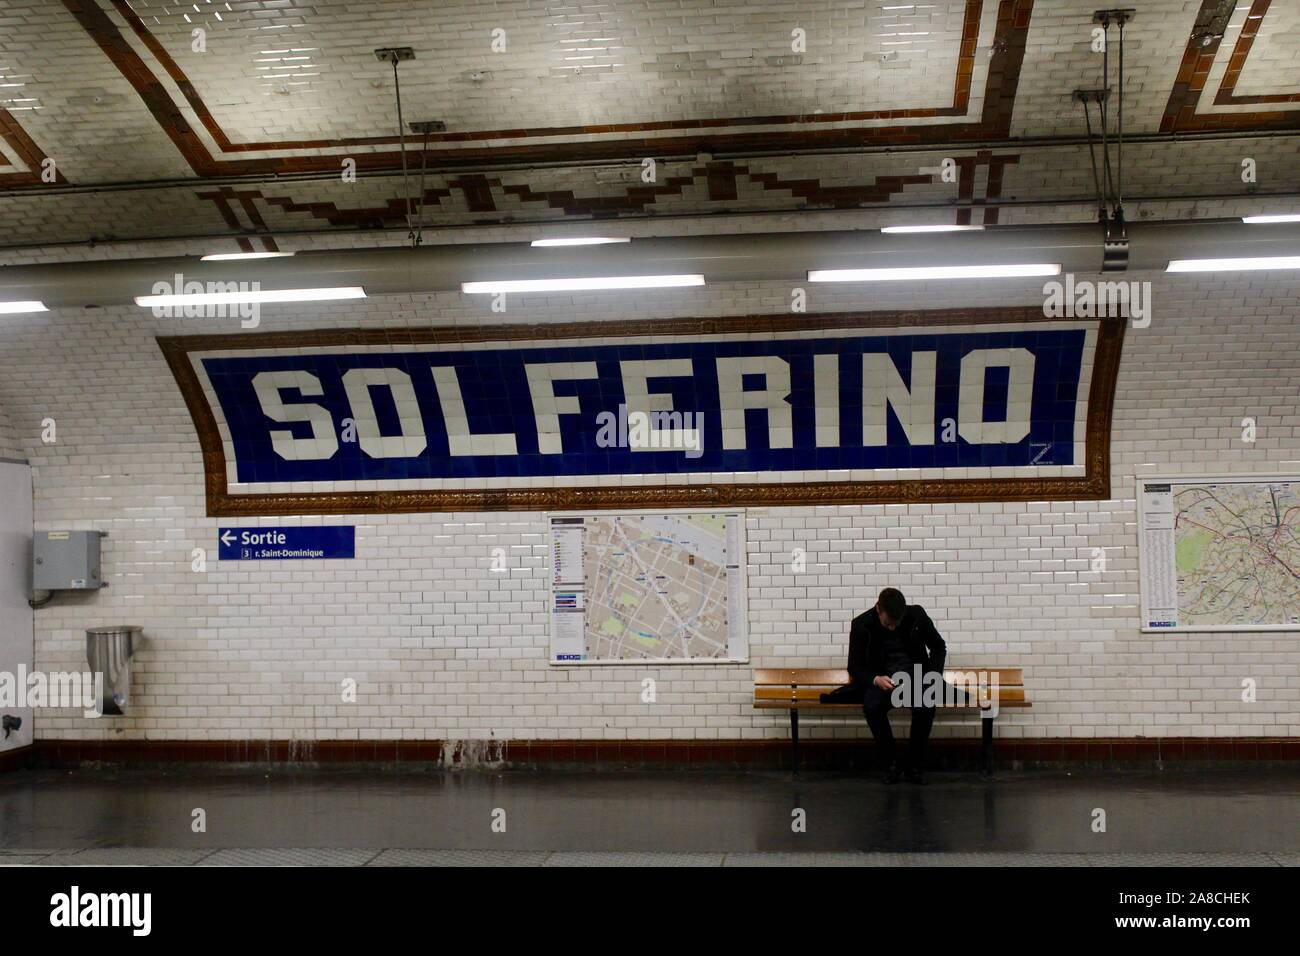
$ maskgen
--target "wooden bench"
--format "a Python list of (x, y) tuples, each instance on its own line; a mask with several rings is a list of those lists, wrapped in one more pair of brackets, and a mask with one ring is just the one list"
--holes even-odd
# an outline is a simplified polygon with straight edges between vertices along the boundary
[[(862, 703), (821, 703), (821, 694), (849, 684), (848, 671), (841, 669), (756, 668), (755, 672), (754, 707), (758, 709), (782, 709), (790, 712), (793, 774), (799, 771), (799, 713), (803, 711), (829, 713), (862, 712)], [(978, 667), (966, 669), (950, 668), (944, 671), (944, 680), (961, 690), (970, 690), (971, 703), (938, 708), (940, 713), (956, 710), (979, 713), (982, 719), (982, 760), (985, 774), (992, 773), (994, 712), (974, 701), (975, 694), (991, 695), (993, 674), (997, 675), (996, 697), (998, 708), (1027, 708), (1031, 706), (1025, 694), (1022, 669), (1007, 667)]]

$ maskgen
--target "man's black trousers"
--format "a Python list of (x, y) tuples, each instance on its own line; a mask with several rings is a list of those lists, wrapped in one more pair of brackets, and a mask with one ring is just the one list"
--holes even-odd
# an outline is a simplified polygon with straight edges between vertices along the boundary
[[(897, 764), (897, 746), (887, 713), (894, 707), (891, 698), (892, 692), (883, 690), (873, 684), (866, 690), (864, 700), (864, 713), (886, 766)], [(924, 770), (927, 744), (936, 714), (936, 708), (917, 706), (911, 708), (911, 721), (907, 765), (917, 770)]]

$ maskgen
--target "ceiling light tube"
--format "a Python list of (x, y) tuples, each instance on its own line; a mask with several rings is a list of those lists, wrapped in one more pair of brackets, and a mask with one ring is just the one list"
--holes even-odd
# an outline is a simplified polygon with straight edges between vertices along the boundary
[(1167, 268), (1167, 272), (1180, 272), (1248, 271), (1263, 270), (1296, 269), (1300, 268), (1300, 256), (1275, 256), (1267, 257), (1193, 259), (1171, 260)]
[(138, 296), (133, 299), (137, 306), (161, 308), (174, 306), (317, 301), (366, 298), (363, 287), (333, 287), (321, 288), (270, 290), (251, 289), (221, 292), (211, 292)]
[(6, 302), (0, 301), (0, 314), (13, 314), (43, 312), (48, 311), (47, 307), (41, 301), (31, 300), (15, 301)]
[(293, 256), (294, 252), (277, 252), (268, 251), (264, 252), (249, 252), (214, 254), (201, 256), (201, 261), (224, 261), (251, 260)]
[(1056, 263), (1029, 263), (1025, 264), (1005, 264), (854, 269), (816, 270), (808, 271), (808, 282), (850, 282), (873, 281), (948, 279), (979, 279), (1059, 275), (1062, 267)]
[(945, 225), (905, 225), (882, 227), (880, 231), (886, 234), (951, 233), (949, 232), (984, 231), (984, 225), (964, 225), (949, 224)]
[(611, 276), (536, 279), (471, 281), (462, 283), (462, 292), (471, 294), (494, 293), (633, 289), (702, 286), (705, 282), (703, 274), (673, 274), (669, 275)]
[(576, 246), (622, 243), (628, 243), (632, 240), (628, 237), (575, 237), (573, 238), (557, 238), (533, 240), (530, 246), (537, 247), (553, 247)]
[(1242, 217), (1242, 222), (1248, 224), (1260, 224), (1281, 223), (1300, 222), (1300, 213), (1294, 213), (1292, 214), (1267, 214)]

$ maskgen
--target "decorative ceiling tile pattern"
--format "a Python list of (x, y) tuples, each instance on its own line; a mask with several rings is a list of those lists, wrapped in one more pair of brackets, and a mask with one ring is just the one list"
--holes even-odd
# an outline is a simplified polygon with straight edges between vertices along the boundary
[[(850, 207), (930, 200), (968, 206), (939, 216), (955, 221), (1007, 221), (992, 200), (1079, 200), (1090, 193), (1084, 152), (1075, 145), (1069, 163), (1038, 153), (1085, 132), (1083, 112), (1070, 93), (1103, 84), (1089, 0), (871, 0), (853, 5), (827, 0), (501, 0), (492, 4), (464, 0), (0, 0), (0, 209), (15, 236), (79, 239), (122, 235), (118, 207), (149, 209), (161, 192), (122, 201), (89, 192), (69, 216), (57, 190), (194, 180), (184, 205), (206, 210), (147, 227), (157, 236), (211, 228), (261, 233), (287, 227), (403, 228), (406, 210), (400, 181), (386, 176), (401, 167), (392, 66), (374, 57), (377, 46), (410, 45), (416, 58), (399, 66), (404, 119), (444, 121), (447, 131), (407, 140), (409, 163), (427, 162), (426, 213), (438, 225), (554, 218)], [(1125, 129), (1174, 149), (1185, 137), (1281, 132), (1294, 168), (1294, 134), (1300, 131), (1300, 3), (1283, 0), (1143, 0), (1125, 32)], [(1130, 166), (1130, 175), (1162, 192), (1174, 163), (1222, 192), (1228, 177), (1155, 147), (1153, 171)], [(935, 176), (944, 157), (955, 160), (960, 175), (949, 184)], [(868, 160), (865, 149), (933, 149)], [(361, 182), (336, 179), (345, 159), (355, 160)], [(640, 162), (648, 156), (659, 163), (653, 182), (641, 181)], [(47, 216), (29, 212), (46, 186)], [(843, 151), (815, 164), (809, 151)], [(1285, 179), (1274, 164), (1269, 185)], [(1205, 141), (1205, 157), (1222, 152)]]
[[(861, 109), (865, 96), (877, 101), (876, 110), (923, 107), (950, 102), (960, 61), (973, 59), (961, 42), (993, 27), (992, 13), (980, 24), (978, 0), (947, 0), (899, 11), (889, 4), (849, 8), (825, 0), (800, 5), (797, 15), (733, 0), (712, 3), (652, 2), (629, 3), (509, 2), (488, 6), (469, 0), (433, 4), (402, 0), (374, 0), (343, 15), (338, 4), (274, 0), (234, 4), (219, 21), (225, 3), (172, 4), (149, 0), (103, 0), (99, 6), (132, 29), (127, 38), (151, 67), (171, 59), (187, 76), (222, 128), (243, 134), (264, 125), (347, 138), (391, 135), (392, 80), (371, 53), (377, 45), (412, 45), (417, 57), (401, 68), (409, 116), (445, 120), (451, 129), (462, 131), (666, 123)], [(207, 30), (208, 53), (193, 53), (192, 29)], [(795, 27), (811, 36), (805, 53), (792, 51)], [(369, 28), (357, 29), (361, 11)]]
[(1216, 105), (1229, 102), (1251, 105), (1262, 102), (1300, 102), (1300, 90), (1278, 91), (1277, 76), (1294, 75), (1295, 50), (1300, 43), (1300, 3), (1264, 0), (1255, 0), (1248, 6), (1236, 7), (1226, 39), (1234, 41), (1231, 56), (1217, 63), (1211, 83), (1217, 87)]

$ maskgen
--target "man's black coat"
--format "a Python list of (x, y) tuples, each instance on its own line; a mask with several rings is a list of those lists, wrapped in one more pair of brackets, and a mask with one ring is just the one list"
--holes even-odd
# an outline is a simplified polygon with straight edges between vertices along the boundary
[[(890, 676), (885, 663), (884, 638), (889, 633), (880, 622), (877, 611), (874, 607), (854, 618), (851, 625), (848, 669), (852, 684), (866, 688), (879, 676)], [(942, 673), (946, 657), (946, 644), (921, 605), (908, 605), (895, 633), (902, 637), (904, 645), (913, 662), (922, 664), (923, 673), (936, 672)]]

